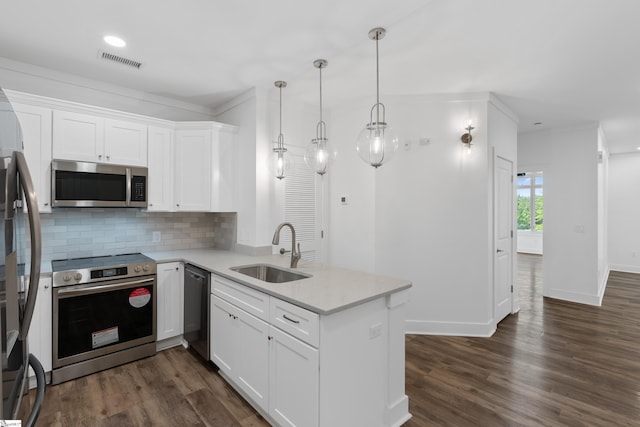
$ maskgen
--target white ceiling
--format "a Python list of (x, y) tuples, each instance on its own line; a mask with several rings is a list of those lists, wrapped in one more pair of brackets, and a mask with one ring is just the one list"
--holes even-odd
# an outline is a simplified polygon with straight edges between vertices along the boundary
[[(637, 44), (640, 39), (640, 2), (636, 0), (223, 0), (122, 0), (100, 1), (72, 0), (23, 0), (3, 3), (0, 30), (0, 56), (6, 58), (214, 108), (254, 86), (272, 89), (274, 80), (287, 80), (289, 94), (317, 103), (317, 70), (312, 67), (313, 59), (326, 58), (330, 65), (323, 72), (323, 92), (326, 106), (336, 105), (354, 97), (375, 96), (375, 43), (368, 39), (368, 31), (377, 25), (387, 28), (387, 36), (380, 42), (381, 94), (414, 94), (494, 92), (520, 116), (520, 131), (570, 125), (596, 120), (602, 124), (611, 152), (635, 151), (640, 144), (640, 61)], [(98, 59), (100, 49), (144, 63), (139, 70)], [(101, 38), (110, 33), (122, 36), (129, 44), (123, 49), (108, 48)]]

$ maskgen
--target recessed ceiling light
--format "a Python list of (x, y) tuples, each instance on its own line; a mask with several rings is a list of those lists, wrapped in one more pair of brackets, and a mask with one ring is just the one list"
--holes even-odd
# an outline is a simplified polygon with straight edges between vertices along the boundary
[(106, 35), (108, 36), (104, 36), (103, 40), (108, 44), (115, 47), (122, 47), (126, 46), (126, 42), (121, 38), (113, 35)]

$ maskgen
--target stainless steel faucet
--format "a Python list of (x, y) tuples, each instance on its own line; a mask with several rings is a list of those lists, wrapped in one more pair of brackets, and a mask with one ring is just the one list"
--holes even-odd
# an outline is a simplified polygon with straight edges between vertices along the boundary
[(296, 268), (298, 261), (301, 257), (300, 246), (299, 242), (296, 247), (296, 235), (295, 230), (293, 226), (290, 222), (283, 222), (277, 226), (273, 237), (272, 244), (277, 246), (279, 243), (279, 238), (281, 229), (285, 226), (287, 226), (291, 229), (292, 237), (292, 242), (291, 259), (290, 268)]

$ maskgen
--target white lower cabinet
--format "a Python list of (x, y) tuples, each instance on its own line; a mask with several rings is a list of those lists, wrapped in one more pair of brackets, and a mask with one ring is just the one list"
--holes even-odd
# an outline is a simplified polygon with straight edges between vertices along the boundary
[[(258, 313), (266, 314), (276, 298), (270, 297), (223, 278), (213, 275), (213, 288), (211, 298), (211, 357), (222, 373), (244, 396), (252, 401), (260, 411), (278, 425), (312, 427), (318, 425), (319, 367), (318, 350), (237, 306), (250, 307)], [(267, 298), (256, 298), (256, 293)], [(263, 307), (256, 306), (263, 303)]]
[(211, 354), (212, 359), (227, 376), (232, 379), (243, 392), (260, 407), (266, 410), (268, 406), (268, 383), (269, 379), (268, 370), (268, 335), (269, 325), (263, 321), (212, 294), (212, 336), (215, 337), (216, 343)]
[(345, 426), (356, 427), (379, 427), (400, 426), (411, 417), (408, 411), (408, 399), (404, 392), (405, 365), (404, 338), (404, 308), (408, 300), (408, 290), (372, 299), (332, 313), (322, 315), (226, 278), (212, 273), (211, 318), (211, 355), (213, 362), (219, 366), (221, 375), (237, 390), (274, 426), (323, 427)]
[(184, 306), (184, 265), (180, 262), (165, 263), (157, 264), (157, 320), (156, 324), (157, 336), (157, 341), (175, 337), (183, 334), (183, 328), (184, 318), (183, 314)]
[(275, 327), (271, 326), (269, 333), (270, 337), (269, 372), (269, 414), (280, 426), (318, 426), (319, 376), (319, 353), (317, 349), (310, 346)]
[[(28, 334), (28, 338), (29, 352), (33, 354), (41, 363), (46, 373), (52, 371), (52, 329), (51, 325), (52, 317), (52, 277), (42, 277), (39, 282), (37, 298), (31, 323)], [(29, 376), (35, 376), (34, 372), (30, 369)]]

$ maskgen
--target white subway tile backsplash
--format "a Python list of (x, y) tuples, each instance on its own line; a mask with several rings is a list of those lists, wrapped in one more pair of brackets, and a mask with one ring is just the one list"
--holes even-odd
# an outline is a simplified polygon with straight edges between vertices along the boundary
[[(232, 249), (236, 241), (236, 213), (150, 213), (135, 209), (55, 208), (52, 214), (41, 215), (44, 260), (110, 255), (119, 253), (174, 250), (196, 248), (211, 248)], [(158, 244), (152, 241), (154, 231), (161, 231), (161, 240)]]

